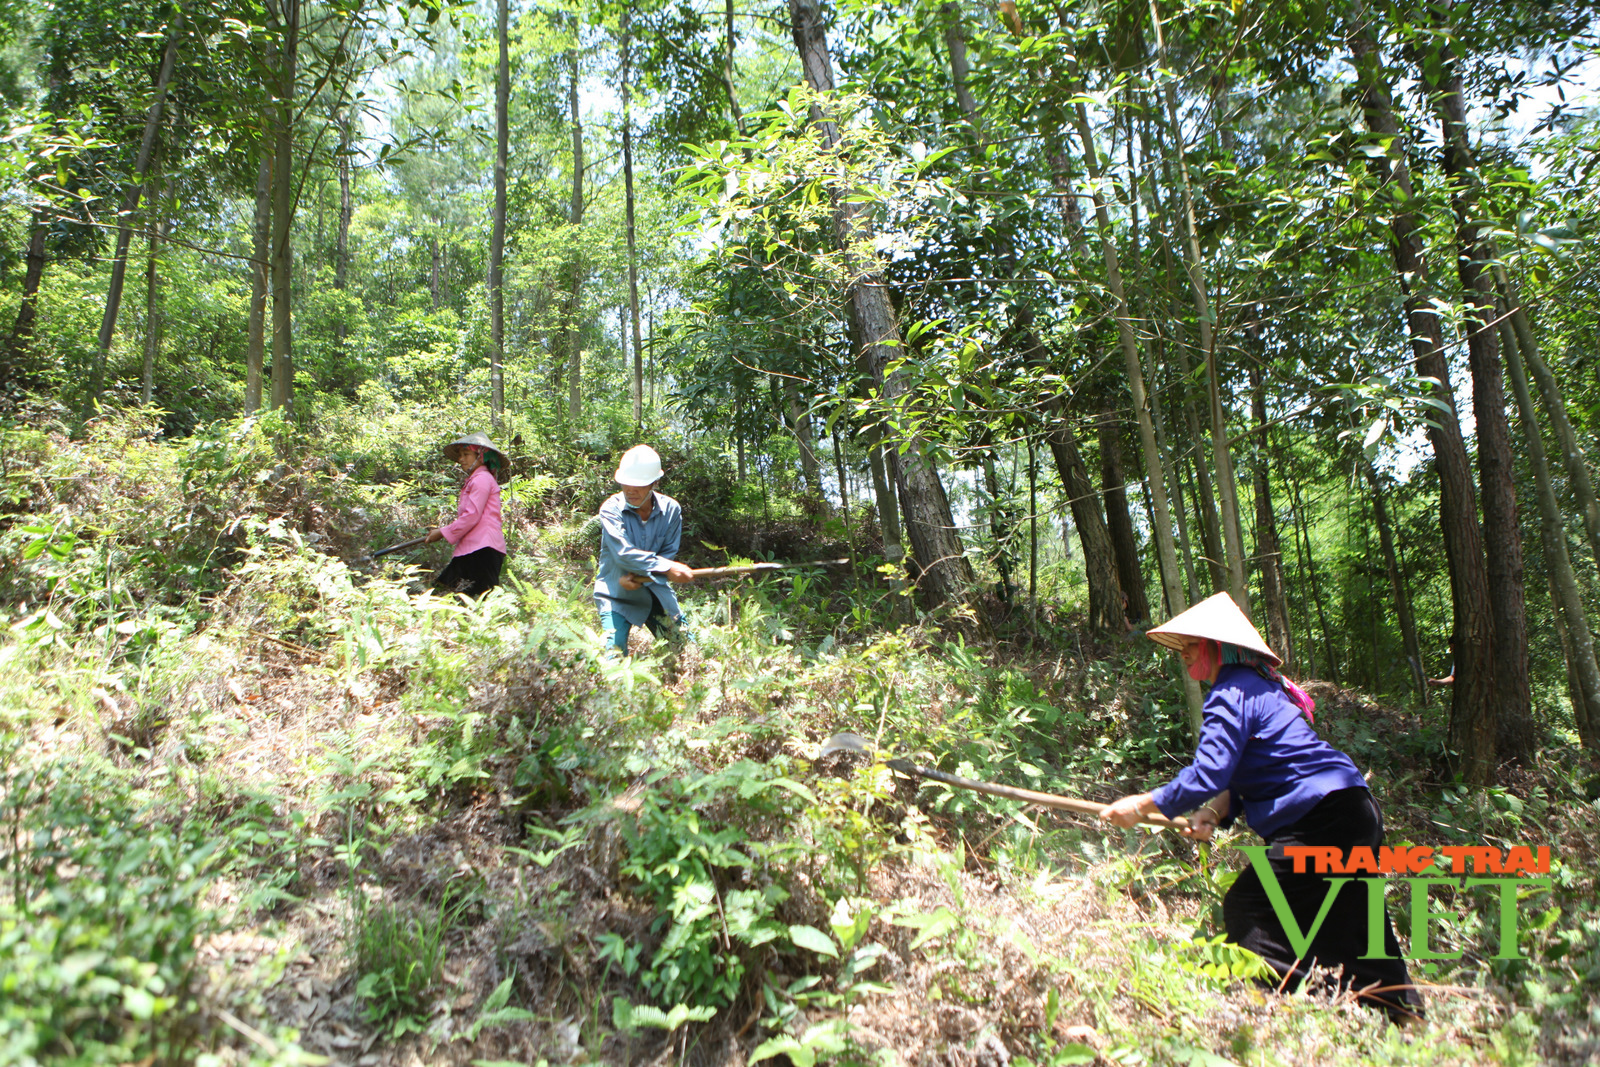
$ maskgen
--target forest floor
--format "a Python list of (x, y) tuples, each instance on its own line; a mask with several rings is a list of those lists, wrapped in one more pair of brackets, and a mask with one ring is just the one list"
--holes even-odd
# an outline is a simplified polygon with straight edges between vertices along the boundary
[[(899, 779), (871, 758), (818, 755), (822, 739), (845, 728), (958, 773), (1104, 801), (1164, 779), (1187, 760), (1187, 729), (1169, 664), (1141, 638), (1101, 640), (1051, 616), (1047, 641), (1002, 621), (997, 638), (969, 645), (955, 625), (911, 614), (876, 575), (811, 572), (690, 591), (698, 643), (671, 647), (639, 634), (633, 658), (608, 660), (590, 619), (580, 526), (524, 524), (506, 586), (478, 603), (416, 593), (417, 571), (354, 567), (354, 505), (307, 495), (310, 521), (259, 525), (198, 618), (96, 594), (133, 576), (59, 520), (7, 531), (14, 622), (0, 651), (0, 779), (9, 835), (5, 905), (67, 933), (19, 943), (19, 915), (0, 914), (0, 970), (24, 1007), (0, 1025), (22, 1062), (325, 1063), (374, 1065), (539, 1063), (1218, 1064), (1582, 1064), (1600, 1059), (1600, 854), (1593, 762), (1559, 739), (1491, 791), (1456, 787), (1444, 771), (1440, 710), (1391, 707), (1325, 682), (1309, 682), (1320, 730), (1368, 771), (1393, 843), (1549, 844), (1553, 882), (1520, 902), (1524, 960), (1494, 959), (1499, 912), (1490, 899), (1445, 889), (1432, 898), (1431, 946), (1460, 957), (1412, 966), (1429, 993), (1427, 1026), (1403, 1031), (1341, 994), (1272, 992), (1249, 980), (1253, 959), (1220, 943), (1219, 901), (1254, 837), (1234, 830), (1209, 849), (1165, 833), (1108, 831), (1089, 819)], [(86, 515), (170, 473), (150, 456), (69, 499)], [(1393, 888), (1389, 905), (1405, 938), (1411, 915)], [(16, 592), (43, 580), (57, 595), (45, 603)]]

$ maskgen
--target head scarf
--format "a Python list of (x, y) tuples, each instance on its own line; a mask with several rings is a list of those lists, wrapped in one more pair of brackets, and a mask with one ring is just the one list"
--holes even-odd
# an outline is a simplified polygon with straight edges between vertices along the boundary
[(1279, 683), (1292, 703), (1302, 711), (1310, 722), (1314, 724), (1314, 700), (1296, 683), (1282, 675), (1274, 661), (1276, 657), (1269, 658), (1254, 650), (1227, 643), (1215, 642), (1220, 651), (1221, 665), (1241, 665), (1255, 670), (1268, 680)]

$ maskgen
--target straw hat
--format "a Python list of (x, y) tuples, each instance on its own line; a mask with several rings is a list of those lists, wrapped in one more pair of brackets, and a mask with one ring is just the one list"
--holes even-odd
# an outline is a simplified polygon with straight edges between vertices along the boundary
[(458, 439), (443, 447), (444, 455), (453, 462), (458, 461), (461, 448), (465, 446), (476, 446), (498, 455), (503, 458), (505, 453), (482, 432), (474, 432)]
[(1180, 650), (1184, 638), (1206, 638), (1257, 652), (1271, 658), (1274, 666), (1281, 665), (1281, 658), (1269, 648), (1258, 632), (1228, 593), (1222, 592), (1205, 599), (1162, 625), (1147, 631), (1147, 636), (1158, 643), (1173, 650)]

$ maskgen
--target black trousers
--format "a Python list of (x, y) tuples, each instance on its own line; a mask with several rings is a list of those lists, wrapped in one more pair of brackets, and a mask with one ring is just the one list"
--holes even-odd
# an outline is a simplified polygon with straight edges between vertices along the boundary
[[(1368, 895), (1365, 885), (1347, 882), (1340, 890), (1309, 947), (1307, 958), (1299, 961), (1252, 864), (1241, 873), (1223, 899), (1223, 913), (1227, 939), (1260, 955), (1273, 969), (1286, 989), (1296, 990), (1315, 966), (1339, 972), (1336, 981), (1340, 989), (1355, 989), (1364, 1004), (1387, 1011), (1391, 1017), (1424, 1014), (1421, 993), (1410, 986), (1410, 978), (1386, 909), (1383, 919), (1385, 951), (1392, 959), (1366, 960)], [(1293, 862), (1284, 856), (1285, 845), (1335, 846), (1347, 860), (1351, 848), (1365, 845), (1376, 853), (1384, 838), (1381, 814), (1368, 789), (1356, 787), (1332, 792), (1298, 821), (1275, 832), (1269, 839), (1268, 861), (1301, 932), (1313, 923), (1328, 893), (1330, 874), (1314, 874), (1309, 863), (1305, 872), (1295, 874)]]
[(464, 555), (453, 557), (434, 579), (433, 586), (448, 592), (459, 592), (475, 597), (480, 597), (498, 584), (505, 555), (497, 550), (486, 547)]

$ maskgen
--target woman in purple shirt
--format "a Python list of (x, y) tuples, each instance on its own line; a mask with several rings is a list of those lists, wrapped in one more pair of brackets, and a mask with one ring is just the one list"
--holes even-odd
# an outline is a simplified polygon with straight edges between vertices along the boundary
[(451, 561), (434, 579), (434, 587), (478, 598), (497, 585), (506, 553), (506, 545), (503, 534), (498, 474), (504, 469), (504, 455), (484, 433), (473, 433), (446, 446), (443, 453), (467, 474), (458, 497), (458, 516), (454, 522), (429, 532), (425, 539), (428, 544), (443, 539), (455, 546)]
[(1125, 796), (1109, 806), (1100, 817), (1116, 825), (1130, 828), (1142, 814), (1191, 814), (1189, 836), (1208, 841), (1215, 828), (1229, 826), (1239, 810), (1270, 847), (1267, 860), (1301, 931), (1311, 931), (1331, 890), (1335, 895), (1303, 958), (1295, 952), (1254, 865), (1243, 870), (1222, 900), (1227, 940), (1257, 952), (1280, 977), (1273, 987), (1297, 988), (1315, 966), (1340, 970), (1339, 987), (1355, 989), (1364, 1003), (1384, 1009), (1398, 1023), (1421, 1019), (1422, 999), (1410, 980), (1388, 917), (1384, 914), (1385, 959), (1362, 959), (1368, 951), (1368, 896), (1364, 886), (1348, 883), (1333, 891), (1329, 878), (1302, 861), (1300, 873), (1285, 853), (1285, 846), (1334, 846), (1345, 859), (1355, 846), (1377, 849), (1383, 842), (1382, 818), (1362, 776), (1348, 756), (1320, 739), (1311, 726), (1313, 703), (1303, 690), (1277, 672), (1281, 662), (1227, 593), (1219, 593), (1147, 633), (1155, 641), (1179, 652), (1191, 677), (1210, 684), (1195, 759), (1172, 781), (1151, 792)]

